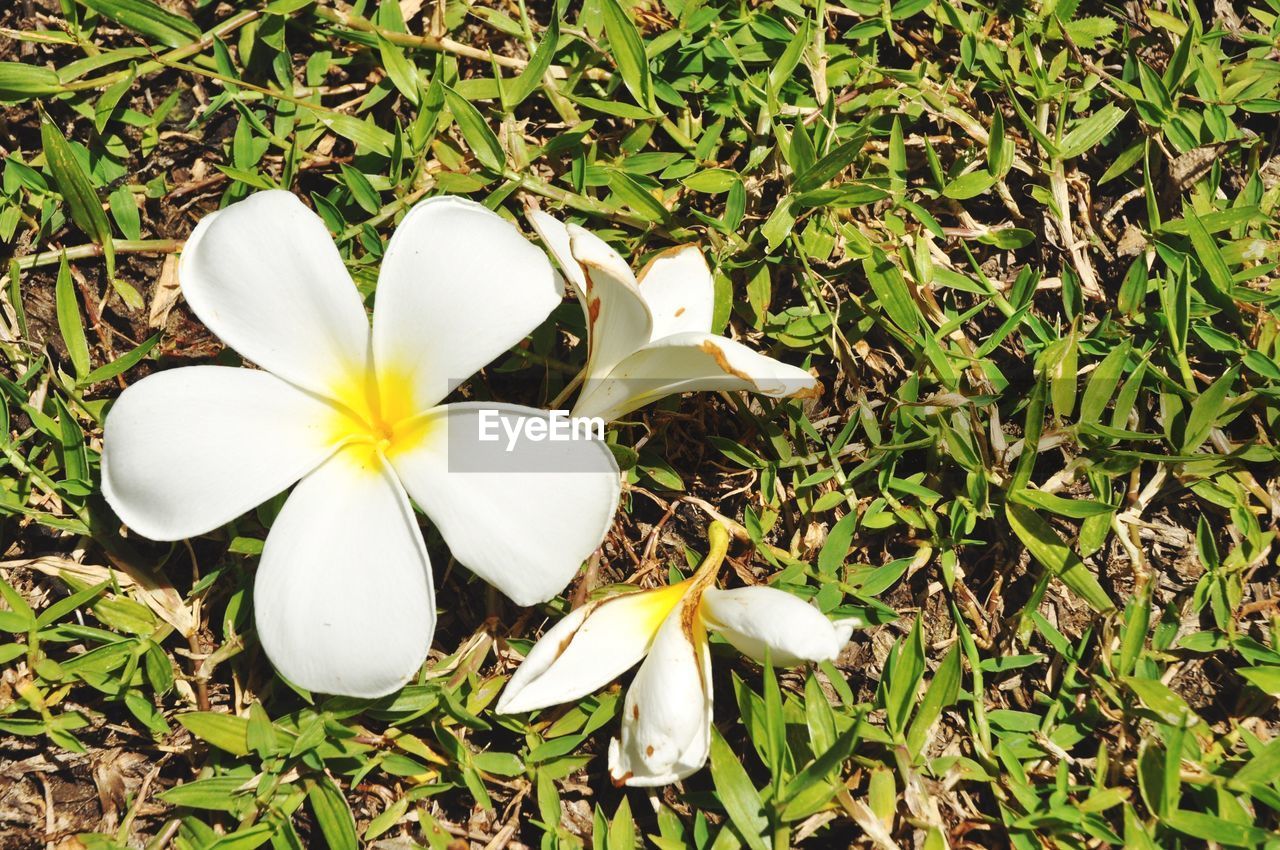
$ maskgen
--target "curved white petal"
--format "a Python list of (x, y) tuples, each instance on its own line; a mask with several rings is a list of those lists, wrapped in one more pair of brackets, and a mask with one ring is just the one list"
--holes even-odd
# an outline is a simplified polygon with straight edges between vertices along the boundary
[[(549, 411), (506, 404), (460, 403), (439, 407), (422, 417), (417, 432), (398, 439), (389, 458), (408, 491), (440, 531), (456, 559), (523, 607), (545, 601), (559, 593), (576, 573), (584, 560), (599, 546), (613, 520), (620, 493), (619, 469), (603, 441), (587, 439), (537, 441), (520, 436), (512, 443), (506, 428), (522, 428), (526, 420), (548, 423)], [(481, 440), (481, 428), (487, 420), (492, 441)]]
[(504, 713), (520, 713), (578, 699), (597, 690), (640, 661), (648, 650), (658, 629), (686, 591), (686, 583), (651, 590), (621, 594), (584, 605), (573, 611), (540, 638), (506, 686), (496, 709)]
[(854, 625), (833, 623), (813, 606), (790, 594), (772, 587), (752, 586), (728, 590), (708, 589), (702, 597), (702, 614), (708, 628), (719, 632), (737, 649), (758, 662), (764, 663), (766, 646), (772, 664), (781, 667), (798, 665), (808, 661), (834, 660), (850, 637)]
[(388, 245), (380, 271), (373, 322), (373, 352), (380, 380), (388, 371), (410, 375), (418, 410), (425, 410), (537, 327), (562, 300), (562, 289), (545, 255), (521, 235), (516, 227), (479, 203), (444, 195), (421, 202), (404, 217)]
[(653, 320), (648, 306), (639, 292), (635, 278), (625, 261), (605, 242), (585, 229), (572, 224), (567, 226), (572, 255), (577, 262), (584, 280), (584, 296), (582, 300), (587, 322), (589, 348), (586, 375), (582, 394), (590, 393), (618, 363), (646, 344), (652, 335)]
[(712, 712), (712, 687), (709, 651), (704, 628), (696, 613), (696, 594), (690, 594), (664, 621), (625, 698), (623, 710), (621, 740), (612, 739), (609, 751), (609, 769), (614, 784), (642, 787), (670, 784), (689, 775), (704, 766), (709, 753)]
[(365, 372), (370, 330), (361, 299), (322, 220), (290, 192), (262, 191), (202, 219), (184, 246), (178, 269), (182, 292), (193, 312), (227, 345), (266, 370), (307, 389), (327, 394)]
[(571, 250), (570, 235), (566, 225), (552, 216), (539, 210), (530, 209), (527, 213), (527, 218), (548, 251), (556, 261), (565, 277), (571, 285), (586, 310), (586, 279)]
[(290, 681), (311, 691), (368, 698), (389, 694), (405, 684), (425, 661), (435, 627), (435, 605), (428, 558), (408, 499), (383, 461), (366, 446), (347, 447), (301, 481), (284, 505), (267, 538), (253, 588), (257, 635), (272, 664)]
[(653, 317), (652, 341), (678, 333), (687, 332), (707, 333), (711, 330), (714, 307), (714, 278), (698, 245), (686, 244), (663, 251), (651, 259), (637, 276), (639, 292), (648, 305)]
[(212, 531), (285, 489), (321, 463), (332, 451), (337, 441), (336, 412), (330, 405), (263, 371), (195, 365), (152, 374), (127, 388), (110, 408), (104, 428), (102, 478), (103, 494), (122, 521), (139, 534), (155, 540), (176, 540)]
[(624, 360), (591, 393), (584, 389), (573, 411), (577, 416), (597, 416), (611, 421), (670, 394), (693, 391), (723, 391), (746, 390), (773, 397), (813, 394), (818, 386), (816, 379), (806, 371), (763, 355), (738, 342), (712, 334), (687, 332), (669, 336), (651, 343)]

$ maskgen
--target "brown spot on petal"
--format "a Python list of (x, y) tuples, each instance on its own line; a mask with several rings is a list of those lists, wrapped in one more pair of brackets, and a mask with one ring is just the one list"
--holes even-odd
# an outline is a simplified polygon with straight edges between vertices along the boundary
[(590, 326), (593, 327), (598, 319), (601, 307), (601, 300), (597, 297), (588, 301), (588, 313)]
[(611, 780), (615, 787), (622, 788), (630, 778), (634, 775), (633, 772), (628, 771), (628, 772), (619, 777), (615, 776), (611, 776)]
[(675, 311), (674, 316), (679, 318), (686, 311), (686, 307), (682, 307)]
[(646, 757), (652, 757), (655, 751), (654, 746), (650, 745), (646, 747)]
[[(684, 603), (681, 610), (680, 622), (681, 628), (687, 639), (692, 643), (695, 637), (693, 628), (695, 619), (699, 610), (699, 603), (696, 601), (691, 604)], [(701, 587), (695, 590), (700, 600), (701, 592)]]
[(746, 381), (754, 383), (753, 379), (748, 375), (740, 370), (734, 368), (729, 362), (723, 351), (710, 340), (705, 340), (698, 346), (703, 352), (713, 357), (717, 365), (725, 372)]
[(640, 715), (640, 711), (637, 703), (636, 705), (633, 705), (632, 710), (633, 720), (639, 720)]

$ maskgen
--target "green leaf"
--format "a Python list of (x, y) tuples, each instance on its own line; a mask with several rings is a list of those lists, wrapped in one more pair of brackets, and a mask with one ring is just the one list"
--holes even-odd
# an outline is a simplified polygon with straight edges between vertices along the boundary
[(609, 174), (609, 187), (626, 206), (645, 219), (652, 222), (662, 222), (669, 219), (669, 212), (656, 198), (631, 176), (620, 170), (615, 170)]
[(326, 774), (308, 783), (307, 798), (318, 825), (330, 850), (358, 850), (359, 846), (354, 819), (344, 795)]
[(1009, 500), (1063, 516), (1078, 519), (1108, 514), (1114, 511), (1113, 507), (1100, 501), (1065, 498), (1039, 490), (1021, 489), (1009, 493)]
[(987, 155), (987, 171), (998, 178), (1004, 177), (1013, 163), (1015, 152), (1013, 146), (1008, 143), (1002, 111), (996, 107), (992, 112), (991, 128), (989, 133)]
[(886, 725), (897, 741), (901, 741), (906, 729), (908, 720), (916, 707), (918, 689), (925, 671), (925, 653), (921, 617), (916, 617), (911, 632), (898, 643), (891, 657), (893, 663), (882, 681), (882, 689), (886, 711)]
[(962, 669), (961, 665), (960, 646), (956, 642), (941, 663), (916, 711), (908, 729), (906, 739), (907, 747), (913, 758), (919, 758), (926, 743), (928, 731), (941, 715), (944, 709), (955, 703), (960, 691)]
[(1262, 847), (1273, 836), (1263, 829), (1201, 812), (1182, 810), (1176, 810), (1167, 814), (1163, 820), (1170, 827), (1185, 834), (1205, 841), (1239, 847)]
[(769, 70), (768, 81), (768, 91), (771, 96), (770, 105), (774, 104), (783, 86), (791, 79), (803, 56), (804, 49), (809, 43), (811, 38), (810, 23), (806, 17), (788, 42), (786, 49)]
[(816, 189), (824, 185), (850, 165), (863, 148), (866, 137), (866, 130), (861, 128), (854, 136), (833, 149), (796, 177), (793, 188), (795, 192), (802, 193)]
[(1271, 696), (1280, 696), (1280, 666), (1263, 665), (1261, 666), (1239, 668), (1237, 672), (1255, 686)]
[[(100, 135), (105, 129), (108, 122), (124, 94), (126, 94), (132, 86), (136, 76), (136, 66), (131, 66), (127, 75), (123, 76), (119, 81), (107, 88), (99, 98), (95, 106), (95, 128)], [(128, 192), (127, 185), (120, 188)]]
[(55, 286), (55, 301), (59, 332), (66, 346), (69, 357), (77, 377), (82, 379), (90, 372), (90, 355), (81, 316), (79, 303), (65, 253), (61, 256)]
[(1035, 232), (1023, 228), (1011, 227), (1003, 227), (998, 229), (988, 230), (978, 235), (977, 241), (1005, 250), (1014, 250), (1024, 247), (1035, 240)]
[(762, 691), (764, 707), (764, 725), (766, 761), (776, 786), (782, 775), (787, 752), (786, 741), (786, 724), (784, 719), (781, 692), (773, 666), (769, 659), (770, 651), (766, 645), (765, 653), (766, 657), (763, 667), (763, 682)]
[(62, 88), (62, 84), (56, 72), (42, 66), (23, 63), (22, 62), (0, 62), (0, 100), (7, 101), (19, 100), (58, 93)]
[(196, 780), (164, 790), (156, 796), (172, 805), (211, 810), (233, 812), (241, 802), (235, 795), (245, 784), (243, 777), (233, 776), (219, 776)]
[(849, 552), (858, 522), (858, 513), (851, 511), (843, 516), (830, 530), (818, 556), (817, 563), (819, 571), (825, 575), (834, 576), (844, 564)]
[(507, 109), (514, 109), (542, 85), (543, 79), (551, 64), (557, 48), (560, 32), (560, 17), (558, 8), (552, 8), (550, 16), (550, 21), (534, 53), (525, 69), (506, 88)]
[(366, 212), (372, 215), (378, 213), (381, 208), (381, 199), (366, 176), (358, 170), (342, 162), (340, 167), (345, 185), (358, 205)]
[(391, 133), (367, 121), (346, 114), (327, 111), (316, 111), (316, 115), (319, 121), (335, 133), (365, 149), (384, 156), (390, 156), (394, 145), (394, 138)]
[(711, 776), (718, 796), (731, 820), (752, 850), (771, 850), (764, 837), (769, 823), (763, 813), (763, 803), (759, 794), (743, 767), (739, 756), (724, 740), (718, 729), (713, 724), (710, 751)]
[(737, 442), (723, 437), (713, 435), (708, 437), (708, 441), (730, 460), (748, 469), (759, 469), (765, 467), (765, 462), (757, 455)]
[(267, 842), (276, 832), (276, 826), (270, 823), (258, 823), (221, 838), (205, 846), (207, 850), (255, 850)]
[(608, 850), (634, 850), (637, 846), (637, 836), (635, 830), (635, 825), (627, 796), (623, 796), (621, 801), (609, 825), (608, 836)]
[(1102, 414), (1115, 391), (1123, 374), (1123, 370), (1132, 349), (1132, 339), (1126, 338), (1118, 345), (1112, 348), (1092, 372), (1081, 398), (1079, 416), (1080, 422), (1096, 424), (1100, 422)]
[(1183, 454), (1190, 454), (1208, 438), (1217, 419), (1224, 411), (1226, 399), (1239, 373), (1239, 367), (1233, 367), (1218, 378), (1201, 393), (1192, 404), (1186, 423), (1181, 450)]
[(900, 270), (884, 251), (878, 248), (874, 248), (871, 255), (862, 260), (863, 269), (868, 281), (882, 309), (896, 325), (909, 334), (919, 333), (920, 322), (918, 309)]
[(728, 191), (740, 179), (736, 172), (728, 169), (718, 168), (713, 168), (696, 172), (683, 179), (682, 183), (692, 191), (709, 194), (718, 194)]
[(997, 178), (985, 169), (979, 169), (959, 176), (947, 184), (942, 193), (946, 197), (957, 200), (966, 200), (987, 192), (996, 182)]
[(45, 116), (41, 123), (41, 136), (44, 153), (55, 182), (68, 207), (72, 219), (83, 232), (103, 248), (109, 276), (114, 278), (114, 246), (109, 222), (88, 174), (84, 170), (63, 133)]
[(177, 721), (191, 732), (197, 738), (234, 755), (245, 756), (250, 752), (247, 741), (248, 720), (231, 715), (211, 712), (187, 712), (176, 715)]
[(1118, 25), (1116, 18), (1092, 17), (1084, 17), (1072, 21), (1064, 25), (1063, 28), (1070, 38), (1079, 45), (1092, 47), (1097, 41), (1110, 35), (1117, 29)]
[(414, 105), (418, 105), (421, 95), (417, 68), (401, 47), (389, 41), (384, 37), (379, 36), (378, 41), (379, 53), (388, 76), (397, 90)]
[(1069, 548), (1045, 521), (1037, 515), (1032, 508), (1012, 502), (1005, 502), (1005, 515), (1012, 529), (1037, 562), (1058, 578), (1099, 613), (1107, 613), (1115, 610), (1115, 605), (1075, 552)]
[(84, 606), (103, 593), (111, 583), (110, 579), (99, 584), (85, 588), (64, 598), (42, 611), (35, 624), (36, 628), (43, 629), (80, 607)]
[(444, 92), (446, 104), (466, 142), (478, 161), (491, 171), (501, 173), (505, 166), (506, 157), (497, 137), (476, 107), (450, 87), (444, 86)]
[(126, 239), (137, 240), (141, 238), (141, 220), (136, 200), (132, 191), (127, 185), (120, 185), (109, 197), (110, 210), (117, 226)]
[(276, 752), (277, 746), (274, 726), (260, 703), (256, 701), (249, 705), (249, 715), (246, 733), (246, 740), (249, 748), (263, 758), (269, 757)]
[(795, 204), (795, 195), (787, 194), (776, 205), (766, 221), (760, 228), (760, 233), (765, 237), (766, 243), (770, 252), (776, 250), (787, 238), (791, 233), (796, 221), (796, 214), (792, 209)]
[(1109, 133), (1113, 130), (1126, 115), (1127, 111), (1112, 104), (1108, 104), (1091, 115), (1076, 126), (1059, 141), (1058, 146), (1059, 158), (1065, 160), (1079, 156), (1093, 148)]
[(854, 722), (828, 746), (817, 750), (817, 758), (793, 778), (784, 789), (781, 799), (785, 804), (781, 814), (783, 819), (789, 821), (805, 817), (816, 811), (842, 787), (837, 783), (831, 783), (829, 778), (853, 752), (858, 741), (859, 723)]
[(1187, 207), (1184, 214), (1188, 235), (1197, 257), (1210, 279), (1221, 293), (1232, 293), (1234, 285), (1232, 275), (1219, 246), (1202, 221), (1191, 208)]
[(1050, 398), (1055, 415), (1061, 420), (1068, 420), (1074, 411), (1078, 385), (1078, 347), (1076, 330), (1074, 326), (1070, 334), (1055, 343), (1044, 352), (1044, 367), (1049, 382)]
[(130, 351), (110, 363), (97, 368), (91, 372), (78, 382), (81, 386), (87, 386), (111, 379), (125, 372), (141, 361), (158, 343), (162, 334), (158, 332)]
[(657, 111), (657, 106), (653, 92), (648, 61), (641, 36), (629, 14), (621, 8), (617, 0), (601, 0), (600, 4), (603, 14), (605, 30), (611, 54), (622, 80), (638, 104), (651, 111)]
[(9, 611), (0, 611), (0, 614), (7, 615), (5, 619), (18, 626), (12, 628), (8, 625), (0, 625), (5, 631), (26, 631), (35, 627), (36, 617), (34, 612), (19, 593), (2, 577), (0, 577), (0, 593), (8, 607)]
[(182, 47), (201, 36), (200, 29), (190, 20), (170, 12), (149, 0), (80, 0), (86, 7), (139, 33), (152, 40), (173, 48)]

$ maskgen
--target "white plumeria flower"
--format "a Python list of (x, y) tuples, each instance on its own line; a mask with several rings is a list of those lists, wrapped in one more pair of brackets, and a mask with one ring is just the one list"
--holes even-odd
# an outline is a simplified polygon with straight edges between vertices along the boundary
[(584, 383), (573, 414), (613, 420), (675, 392), (746, 390), (773, 397), (813, 395), (820, 389), (816, 379), (806, 371), (767, 357), (736, 341), (710, 333), (714, 306), (714, 280), (697, 245), (681, 245), (657, 255), (636, 276), (617, 253), (595, 234), (573, 224), (566, 225), (542, 211), (530, 210), (527, 217), (575, 290), (587, 318), (588, 352)]
[[(428, 514), (458, 560), (522, 606), (544, 601), (559, 593), (603, 538), (616, 510), (620, 487), (617, 467), (605, 444), (591, 441), (523, 442), (509, 455), (503, 442), (479, 442), (476, 420), (482, 410), (497, 410), (500, 417), (546, 417), (548, 412), (512, 405), (438, 404), (453, 387), (528, 335), (562, 299), (559, 284), (547, 258), (508, 222), (474, 202), (444, 196), (420, 203), (405, 216), (383, 256), (372, 325), (324, 222), (288, 191), (261, 192), (202, 219), (185, 246), (178, 269), (182, 291), (194, 313), (221, 339), (264, 371), (204, 365), (155, 373), (127, 388), (105, 421), (102, 477), (104, 495), (123, 521), (141, 536), (172, 541), (212, 531), (299, 481), (270, 529), (256, 576), (254, 598), (258, 639), (283, 676), (308, 690), (362, 697), (382, 696), (404, 685), (423, 664), (437, 619), (430, 566), (409, 496)], [(496, 474), (462, 471), (484, 465), (522, 471)]]
[(608, 765), (615, 785), (654, 786), (672, 783), (700, 769), (708, 758), (712, 717), (712, 683), (707, 630), (719, 631), (731, 645), (755, 660), (764, 662), (767, 648), (770, 662), (782, 666), (834, 659), (851, 636), (853, 620), (831, 622), (813, 606), (783, 591), (761, 585), (721, 591), (712, 585), (728, 546), (728, 532), (719, 522), (709, 528), (709, 555), (692, 577), (675, 585), (607, 597), (577, 608), (541, 637), (508, 683), (496, 709), (502, 713), (519, 713), (576, 700), (602, 687), (643, 659), (624, 701), (621, 740), (611, 740)]

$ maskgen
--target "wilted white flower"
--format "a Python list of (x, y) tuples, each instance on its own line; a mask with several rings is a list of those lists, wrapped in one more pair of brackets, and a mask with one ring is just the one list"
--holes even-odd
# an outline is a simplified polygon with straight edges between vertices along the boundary
[[(458, 561), (523, 605), (547, 600), (561, 590), (606, 534), (619, 498), (618, 467), (600, 442), (522, 442), (511, 456), (505, 444), (478, 442), (476, 421), (483, 408), (514, 418), (546, 416), (546, 412), (512, 405), (440, 404), (451, 388), (526, 336), (562, 300), (558, 282), (545, 256), (498, 215), (471, 201), (445, 197), (421, 202), (403, 219), (382, 259), (372, 329), (360, 298), (322, 221), (289, 192), (259, 193), (202, 219), (184, 248), (178, 277), (190, 308), (221, 339), (264, 371), (201, 365), (156, 373), (127, 388), (106, 420), (102, 472), (104, 495), (123, 521), (143, 537), (172, 541), (211, 531), (299, 481), (270, 529), (256, 576), (254, 598), (258, 636), (269, 658), (288, 679), (312, 691), (368, 697), (390, 693), (406, 682), (423, 663), (434, 632), (435, 608), (430, 565), (409, 497), (428, 514)], [(460, 453), (471, 466), (511, 464), (519, 473), (477, 473), (450, 468)], [(560, 465), (586, 472), (546, 473)]]
[(738, 342), (710, 333), (714, 304), (714, 280), (697, 245), (677, 246), (654, 257), (636, 277), (623, 259), (600, 238), (579, 226), (564, 224), (544, 212), (530, 210), (529, 219), (576, 292), (587, 319), (588, 355), (584, 383), (573, 414), (613, 420), (670, 394), (683, 392), (746, 390), (773, 397), (808, 395), (818, 391), (817, 380), (804, 370), (767, 357)]
[(624, 700), (621, 739), (610, 742), (609, 770), (616, 785), (649, 786), (668, 784), (692, 774), (704, 765), (709, 754), (712, 713), (712, 683), (707, 631), (716, 631), (741, 652), (758, 661), (768, 660), (781, 667), (836, 658), (855, 626), (851, 619), (834, 623), (809, 604), (783, 591), (761, 585), (721, 591), (712, 585), (728, 547), (728, 533), (718, 522), (709, 528), (709, 555), (692, 577), (675, 585), (607, 597), (576, 609), (543, 635), (510, 680), (496, 708), (503, 713), (525, 712), (582, 698), (644, 659)]

